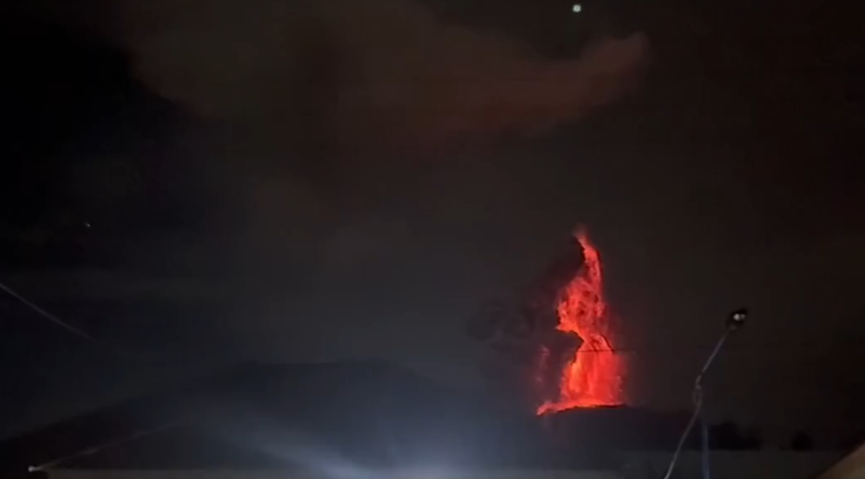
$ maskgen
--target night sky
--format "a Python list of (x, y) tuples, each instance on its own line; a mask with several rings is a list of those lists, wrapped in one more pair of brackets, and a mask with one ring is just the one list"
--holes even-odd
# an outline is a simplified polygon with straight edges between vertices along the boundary
[(79, 337), (41, 317), (7, 295), (0, 297), (0, 436), (10, 435), (244, 359), (302, 362), (382, 356), (449, 386), (495, 395), (480, 369), (490, 352), (466, 334), (465, 323), (491, 302), (512, 302), (571, 242), (574, 226), (585, 225), (605, 261), (608, 295), (632, 369), (626, 384), (631, 404), (661, 409), (686, 408), (692, 379), (733, 309), (747, 304), (751, 321), (719, 359), (706, 386), (708, 416), (761, 427), (769, 442), (784, 443), (793, 431), (804, 428), (829, 447), (865, 426), (865, 298), (865, 165), (865, 69), (860, 6), (816, 2), (671, 0), (592, 0), (574, 15), (571, 2), (516, 0), (345, 0), (276, 2), (95, 0), (74, 2), (31, 2), (4, 15), (3, 173), (0, 178), (0, 281), (96, 339)]

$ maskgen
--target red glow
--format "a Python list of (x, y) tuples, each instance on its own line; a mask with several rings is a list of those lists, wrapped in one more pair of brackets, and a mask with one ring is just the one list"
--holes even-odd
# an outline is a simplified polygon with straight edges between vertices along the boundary
[(557, 330), (579, 336), (583, 342), (562, 370), (559, 387), (559, 397), (555, 400), (547, 400), (537, 410), (538, 415), (570, 409), (620, 405), (624, 402), (621, 385), (626, 365), (615, 352), (609, 340), (610, 333), (602, 287), (602, 269), (599, 254), (583, 231), (575, 235), (584, 253), (584, 266), (565, 287), (561, 294), (557, 308), (558, 323)]

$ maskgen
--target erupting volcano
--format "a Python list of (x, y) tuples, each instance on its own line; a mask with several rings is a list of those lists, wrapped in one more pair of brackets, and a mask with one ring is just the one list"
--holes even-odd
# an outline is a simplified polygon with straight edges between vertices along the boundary
[(578, 232), (576, 238), (583, 250), (584, 265), (563, 289), (560, 294), (556, 309), (558, 320), (557, 331), (578, 335), (582, 343), (561, 371), (558, 399), (545, 401), (537, 410), (538, 415), (575, 408), (586, 408), (621, 405), (624, 401), (621, 385), (626, 365), (615, 352), (609, 339), (611, 333), (602, 288), (602, 270), (599, 254), (584, 232)]

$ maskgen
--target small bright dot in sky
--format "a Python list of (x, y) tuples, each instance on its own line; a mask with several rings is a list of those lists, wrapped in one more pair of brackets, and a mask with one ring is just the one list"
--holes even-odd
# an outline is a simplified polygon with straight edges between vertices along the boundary
[(572, 11), (575, 13), (580, 13), (582, 9), (581, 4), (574, 4), (572, 8)]

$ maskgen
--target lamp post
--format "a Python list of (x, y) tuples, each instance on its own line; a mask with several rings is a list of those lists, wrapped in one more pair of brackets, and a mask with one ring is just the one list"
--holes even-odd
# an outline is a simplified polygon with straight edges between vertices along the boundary
[(743, 326), (747, 316), (747, 309), (741, 308), (731, 313), (727, 318), (725, 330), (701, 369), (695, 380), (692, 392), (692, 399), (694, 406), (694, 411), (680, 438), (663, 479), (670, 478), (685, 442), (696, 421), (699, 419), (701, 423), (701, 463), (703, 479), (710, 479), (708, 436), (708, 426), (702, 417), (703, 393), (702, 380), (711, 365), (731, 334), (738, 330)]

